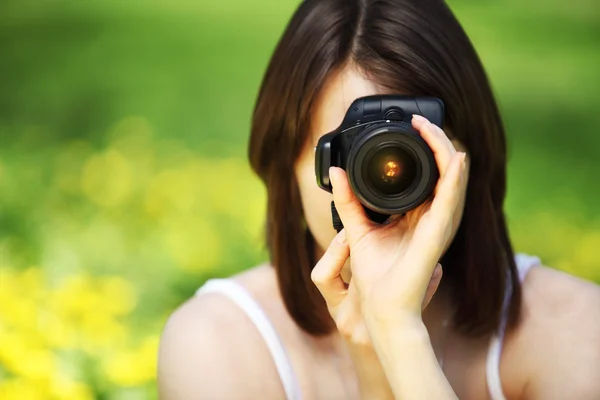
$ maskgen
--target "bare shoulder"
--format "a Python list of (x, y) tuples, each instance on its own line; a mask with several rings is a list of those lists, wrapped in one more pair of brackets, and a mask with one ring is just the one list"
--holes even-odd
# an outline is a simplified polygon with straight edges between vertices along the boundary
[[(192, 298), (179, 307), (169, 318), (162, 333), (158, 359), (158, 382), (160, 399), (170, 400), (196, 398), (250, 398), (285, 397), (276, 370), (264, 341), (249, 319), (239, 307), (223, 295), (216, 293), (206, 293)], [(240, 275), (239, 279), (257, 290), (260, 285), (268, 285), (266, 271), (255, 272), (251, 270)]]
[(543, 399), (563, 398), (596, 399), (600, 398), (600, 381), (597, 374), (600, 369), (600, 287), (593, 283), (551, 268), (540, 266), (532, 269), (523, 283), (523, 319), (518, 335), (520, 362), (527, 369), (526, 373), (530, 377), (523, 394), (524, 398)]

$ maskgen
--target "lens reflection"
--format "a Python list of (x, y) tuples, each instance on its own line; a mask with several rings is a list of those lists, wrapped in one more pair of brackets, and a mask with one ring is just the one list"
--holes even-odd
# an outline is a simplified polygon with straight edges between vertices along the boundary
[(410, 187), (416, 176), (417, 166), (415, 159), (406, 150), (401, 147), (395, 146), (386, 146), (376, 151), (366, 162), (366, 180), (368, 185), (378, 192), (384, 195), (396, 195), (401, 193)]
[(384, 171), (384, 175), (389, 178), (397, 177), (400, 173), (400, 165), (395, 161), (389, 161), (385, 163)]

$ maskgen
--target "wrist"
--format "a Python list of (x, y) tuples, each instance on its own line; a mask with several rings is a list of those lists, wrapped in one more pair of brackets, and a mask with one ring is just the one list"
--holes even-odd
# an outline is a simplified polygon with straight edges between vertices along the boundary
[(429, 339), (429, 335), (422, 318), (421, 314), (408, 311), (397, 311), (383, 314), (381, 313), (370, 313), (366, 315), (365, 322), (370, 336), (382, 337), (391, 336), (399, 339), (408, 340), (416, 340)]
[(368, 327), (373, 341), (373, 347), (376, 353), (383, 365), (390, 362), (397, 364), (410, 363), (414, 362), (414, 358), (419, 358), (421, 354), (432, 351), (430, 338), (426, 326), (420, 318), (410, 317), (406, 319), (398, 319), (376, 322), (371, 326)]

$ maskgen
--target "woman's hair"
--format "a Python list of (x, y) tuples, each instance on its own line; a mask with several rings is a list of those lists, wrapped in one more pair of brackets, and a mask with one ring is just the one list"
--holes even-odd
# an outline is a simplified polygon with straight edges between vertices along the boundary
[(250, 165), (266, 185), (268, 195), (266, 241), (287, 310), (301, 328), (314, 335), (328, 334), (334, 326), (323, 299), (309, 277), (315, 264), (314, 240), (305, 223), (294, 166), (310, 135), (310, 118), (317, 98), (327, 79), (350, 62), (385, 92), (439, 97), (446, 106), (446, 126), (466, 148), (470, 156), (470, 173), (463, 218), (454, 240), (441, 261), (444, 268), (444, 285), (449, 285), (455, 307), (454, 322), (462, 332), (473, 336), (489, 334), (499, 327), (504, 303), (508, 309), (508, 324), (513, 327), (518, 320), (521, 301), (521, 289), (503, 210), (506, 187), (506, 149), (504, 128), (484, 69), (469, 39), (447, 5), (441, 0), (306, 0), (299, 5), (276, 48), (264, 77), (254, 112), (249, 149)]

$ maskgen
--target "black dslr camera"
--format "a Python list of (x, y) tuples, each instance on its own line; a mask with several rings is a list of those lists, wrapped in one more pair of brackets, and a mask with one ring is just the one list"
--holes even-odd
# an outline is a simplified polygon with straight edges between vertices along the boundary
[[(331, 193), (332, 189), (329, 177), (329, 167), (334, 166), (343, 168), (347, 173), (351, 188), (363, 206), (370, 219), (381, 224), (392, 214), (403, 214), (421, 204), (431, 195), (439, 177), (437, 165), (432, 150), (411, 125), (412, 114), (422, 115), (437, 126), (442, 127), (444, 116), (444, 104), (440, 99), (429, 97), (415, 97), (396, 95), (378, 95), (360, 98), (354, 101), (349, 108), (340, 126), (335, 130), (321, 137), (315, 149), (315, 167), (317, 183), (323, 189)], [(338, 231), (343, 227), (332, 201), (332, 215), (334, 228)]]

